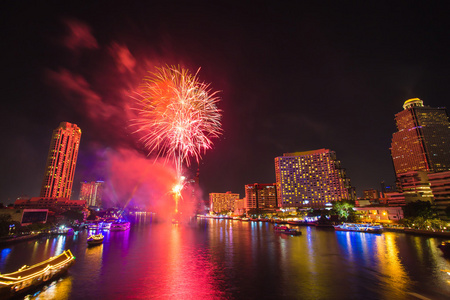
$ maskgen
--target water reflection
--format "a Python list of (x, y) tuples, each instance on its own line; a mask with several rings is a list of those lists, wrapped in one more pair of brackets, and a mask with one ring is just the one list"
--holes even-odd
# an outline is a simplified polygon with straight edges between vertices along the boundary
[[(383, 234), (384, 241), (378, 241), (376, 244), (377, 251), (376, 252), (377, 265), (379, 274), (380, 286), (384, 290), (383, 298), (390, 299), (397, 298), (406, 291), (410, 290), (410, 281), (406, 273), (403, 265), (400, 259), (399, 254), (396, 237), (395, 233), (386, 232), (388, 233)], [(383, 286), (389, 286), (389, 289), (384, 289)]]
[(73, 278), (71, 276), (67, 276), (54, 281), (48, 285), (44, 286), (41, 290), (32, 295), (29, 296), (28, 299), (45, 300), (52, 300), (56, 299), (61, 300), (65, 300), (70, 299), (70, 295), (72, 288), (72, 282)]
[(64, 278), (37, 295), (32, 299), (84, 299), (88, 294), (91, 299), (297, 299), (409, 299), (419, 296), (434, 299), (445, 299), (450, 293), (449, 276), (441, 270), (450, 269), (450, 262), (444, 258), (438, 249), (439, 239), (392, 233), (370, 234), (351, 232), (340, 232), (312, 227), (300, 227), (303, 233), (300, 237), (274, 233), (272, 223), (242, 222), (230, 220), (200, 220), (191, 224), (180, 225), (145, 223), (147, 219), (140, 216), (142, 223), (136, 223), (130, 230), (122, 232), (104, 232), (104, 244), (89, 248), (86, 242), (88, 232), (82, 232), (73, 237), (61, 236), (21, 243), (0, 250), (0, 260), (1, 272), (16, 270), (24, 264), (33, 264), (70, 248), (76, 257), (76, 262)]

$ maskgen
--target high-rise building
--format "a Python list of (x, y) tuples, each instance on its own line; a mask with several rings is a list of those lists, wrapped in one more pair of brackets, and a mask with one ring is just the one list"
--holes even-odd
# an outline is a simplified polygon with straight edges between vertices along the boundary
[(396, 174), (405, 173), (411, 171), (441, 172), (450, 170), (450, 126), (448, 114), (445, 108), (432, 108), (423, 105), (423, 101), (417, 98), (406, 100), (403, 106), (404, 110), (396, 114), (395, 117), (398, 131), (393, 134), (391, 146), (391, 153)]
[(247, 209), (270, 209), (277, 208), (278, 206), (276, 187), (276, 183), (268, 184), (262, 184), (257, 183), (245, 185), (246, 205), (245, 205)]
[(88, 206), (94, 206), (101, 207), (102, 205), (102, 198), (103, 194), (104, 182), (102, 181), (97, 181), (95, 182), (83, 182), (81, 183), (80, 192), (79, 196), (80, 200), (85, 200)]
[(211, 193), (209, 194), (210, 204), (210, 212), (218, 213), (225, 212), (233, 212), (235, 209), (235, 200), (239, 199), (239, 194), (233, 193), (229, 191), (225, 193)]
[(305, 152), (287, 153), (280, 157), (275, 157), (275, 166), (278, 200), (282, 207), (317, 208), (323, 208), (335, 201), (346, 200), (356, 200), (355, 188), (351, 187), (350, 180), (346, 175), (345, 169), (342, 168), (339, 161), (337, 160), (335, 152), (328, 149), (319, 149)]
[(66, 122), (62, 122), (53, 132), (49, 150), (43, 183), (41, 190), (40, 197), (55, 198), (65, 198), (70, 199), (79, 147), (81, 134), (81, 130), (77, 126), (77, 125)]

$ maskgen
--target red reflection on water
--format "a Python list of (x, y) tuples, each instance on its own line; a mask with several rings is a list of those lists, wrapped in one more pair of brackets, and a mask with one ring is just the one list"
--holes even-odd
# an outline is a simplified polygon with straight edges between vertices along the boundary
[(135, 291), (133, 297), (141, 298), (182, 299), (213, 299), (224, 298), (224, 292), (220, 290), (222, 281), (218, 272), (218, 268), (212, 261), (209, 251), (202, 247), (197, 246), (192, 228), (176, 225), (163, 224), (156, 227), (152, 232), (152, 237), (149, 243), (148, 255), (152, 257), (148, 263), (150, 268), (146, 276), (141, 279), (141, 289)]

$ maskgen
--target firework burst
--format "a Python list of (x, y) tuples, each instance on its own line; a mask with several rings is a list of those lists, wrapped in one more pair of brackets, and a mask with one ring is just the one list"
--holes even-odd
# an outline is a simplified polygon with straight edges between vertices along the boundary
[(216, 107), (219, 100), (217, 93), (210, 90), (209, 85), (199, 81), (198, 76), (198, 71), (194, 74), (180, 67), (167, 66), (157, 69), (157, 71), (144, 78), (141, 90), (136, 98), (138, 102), (138, 117), (134, 124), (138, 127), (135, 132), (143, 134), (142, 140), (149, 153), (156, 153), (157, 157), (163, 156), (175, 163), (178, 179), (181, 179), (183, 162), (190, 166), (190, 159), (193, 158), (198, 162), (204, 152), (212, 147), (212, 138), (217, 137), (221, 134), (221, 111)]

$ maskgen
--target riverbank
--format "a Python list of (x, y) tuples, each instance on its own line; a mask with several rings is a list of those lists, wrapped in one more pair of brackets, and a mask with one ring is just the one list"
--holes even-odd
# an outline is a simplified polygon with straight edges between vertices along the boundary
[(31, 234), (19, 236), (11, 237), (4, 237), (0, 238), (0, 246), (8, 245), (11, 244), (23, 241), (25, 241), (38, 238), (39, 237), (43, 234), (39, 233), (34, 233), (36, 234)]
[(395, 232), (411, 234), (428, 236), (435, 237), (446, 237), (450, 238), (450, 231), (438, 230), (424, 230), (411, 228), (395, 227), (384, 227), (384, 231)]

